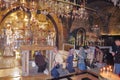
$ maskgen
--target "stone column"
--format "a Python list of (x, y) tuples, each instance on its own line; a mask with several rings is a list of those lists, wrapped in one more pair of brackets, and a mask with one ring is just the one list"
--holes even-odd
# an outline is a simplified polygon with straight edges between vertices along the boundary
[(52, 51), (48, 50), (46, 51), (48, 58), (48, 62), (49, 60), (48, 65), (49, 63), (48, 70), (51, 71), (52, 67)]
[(22, 60), (22, 76), (28, 76), (29, 74), (29, 50), (25, 50), (23, 51), (22, 52), (22, 58), (21, 56)]

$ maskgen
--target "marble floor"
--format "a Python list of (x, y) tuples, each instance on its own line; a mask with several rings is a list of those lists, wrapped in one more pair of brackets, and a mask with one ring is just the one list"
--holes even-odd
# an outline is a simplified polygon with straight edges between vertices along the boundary
[(11, 56), (13, 57), (0, 57), (0, 69), (4, 69), (13, 68), (17, 66), (17, 67), (20, 66), (21, 66), (20, 58), (18, 58)]
[(21, 72), (22, 74), (21, 69), (22, 68), (16, 67), (12, 68), (2, 69), (0, 69), (0, 77), (16, 77), (21, 76)]
[(51, 78), (51, 76), (49, 75), (39, 73), (39, 74), (27, 76), (21, 76), (22, 74), (21, 65), (20, 58), (12, 57), (0, 57), (0, 80), (45, 80), (49, 78)]
[[(45, 80), (49, 79), (48, 80), (53, 78), (49, 75), (44, 74), (40, 74), (28, 76), (21, 76), (21, 70), (18, 68), (13, 68), (9, 69), (4, 69), (0, 70), (0, 80)], [(86, 73), (86, 74), (76, 76), (74, 75), (71, 77), (69, 77), (73, 80), (82, 80), (82, 78), (87, 77), (91, 78), (89, 79), (92, 80), (99, 80), (99, 79), (92, 76)], [(62, 78), (64, 79), (59, 79), (62, 80), (68, 80), (70, 79)], [(55, 79), (54, 78), (54, 80), (55, 80)]]
[[(53, 78), (48, 74), (47, 76), (47, 74), (39, 73), (32, 75), (26, 76), (22, 76), (21, 62), (20, 58), (12, 57), (0, 57), (0, 80), (45, 80)], [(84, 78), (88, 78), (89, 76), (90, 80), (98, 80), (100, 79), (96, 78), (93, 76), (87, 73), (88, 74), (79, 75), (75, 76), (75, 75), (72, 77), (70, 78), (73, 80), (83, 80), (80, 78), (86, 77)], [(99, 72), (99, 70), (97, 69), (91, 69), (88, 71), (96, 72), (92, 74), (98, 74)], [(77, 69), (76, 72), (78, 71), (79, 72)], [(64, 80), (63, 78), (62, 80)]]
[[(25, 76), (21, 76), (22, 74), (21, 66), (21, 62), (20, 58), (12, 57), (0, 57), (0, 80), (44, 80), (53, 78), (49, 75), (44, 74), (40, 73), (38, 73), (34, 75)], [(77, 80), (75, 79), (74, 78), (73, 76), (73, 79), (74, 80)]]
[(23, 77), (25, 76), (10, 76), (4, 77), (0, 77), (0, 80), (46, 80), (50, 78), (50, 76), (43, 74), (38, 74), (38, 75)]

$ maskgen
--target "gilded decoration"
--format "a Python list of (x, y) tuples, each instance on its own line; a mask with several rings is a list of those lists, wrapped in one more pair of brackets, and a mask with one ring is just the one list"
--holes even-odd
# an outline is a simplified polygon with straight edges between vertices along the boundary
[[(17, 10), (13, 12), (6, 16), (5, 18), (0, 25), (1, 30), (0, 31), (1, 35), (0, 36), (0, 41), (4, 41), (2, 42), (0, 47), (2, 47), (1, 49), (5, 50), (3, 51), (3, 55), (7, 56), (11, 56), (15, 55), (13, 53), (14, 50), (19, 49), (21, 45), (33, 45), (31, 44), (45, 46), (45, 45), (48, 46), (55, 46), (56, 44), (56, 32), (53, 24), (50, 19), (46, 17), (46, 15), (34, 13), (35, 12), (31, 12), (32, 16), (30, 18), (28, 14), (28, 13), (21, 10)], [(3, 45), (5, 46), (2, 46)]]

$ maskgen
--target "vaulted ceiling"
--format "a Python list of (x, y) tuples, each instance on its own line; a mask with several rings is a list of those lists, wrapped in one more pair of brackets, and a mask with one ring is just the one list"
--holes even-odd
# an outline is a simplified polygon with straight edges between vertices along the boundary
[(112, 2), (109, 1), (111, 0), (86, 0), (89, 1), (86, 6), (90, 8), (95, 9), (97, 13), (96, 15), (98, 15), (98, 18), (96, 18), (94, 23), (99, 25), (101, 27), (102, 31), (103, 34), (112, 35), (120, 35), (120, 8), (116, 6), (114, 6)]
[[(90, 15), (93, 17), (92, 20), (93, 21), (91, 26), (96, 25), (96, 24), (99, 25), (100, 29), (101, 27), (101, 33), (104, 35), (120, 35), (120, 8), (116, 6), (114, 6), (112, 2), (109, 0), (86, 0), (86, 10), (87, 8), (89, 12), (89, 16)], [(76, 0), (77, 4), (81, 4), (83, 0)], [(75, 0), (70, 0), (73, 1)]]

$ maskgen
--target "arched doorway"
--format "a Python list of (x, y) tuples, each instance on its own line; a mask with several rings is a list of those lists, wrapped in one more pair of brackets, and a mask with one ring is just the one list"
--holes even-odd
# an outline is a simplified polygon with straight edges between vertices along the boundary
[[(53, 46), (57, 46), (58, 48), (58, 41), (59, 39), (58, 34), (58, 30), (57, 25), (51, 15), (44, 15), (37, 12), (40, 10), (38, 10), (35, 12), (30, 11), (28, 8), (23, 7), (19, 6), (21, 7), (17, 7), (9, 11), (3, 18), (0, 24), (1, 30), (0, 29), (1, 35), (0, 34), (1, 38), (1, 41), (5, 41), (3, 42), (2, 42), (1, 46), (2, 48), (0, 49), (4, 49), (6, 45), (9, 46), (7, 45), (14, 47), (12, 48), (17, 49), (21, 46), (19, 45), (34, 44), (46, 45)], [(4, 46), (4, 47), (2, 46), (3, 44)], [(12, 39), (9, 38), (11, 37)], [(12, 44), (13, 43), (15, 44)]]
[(80, 46), (84, 46), (86, 36), (86, 32), (84, 28), (79, 28), (73, 31), (75, 36), (75, 48), (77, 48), (77, 50)]
[[(1, 42), (0, 47), (0, 51), (3, 57), (4, 56), (10, 56), (14, 57), (16, 55), (18, 57), (20, 57), (20, 54), (18, 54), (20, 46), (23, 45), (30, 45), (35, 44), (33, 45), (48, 46), (59, 46), (58, 41), (59, 40), (58, 33), (58, 28), (56, 23), (52, 16), (48, 14), (48, 15), (39, 14), (38, 11), (34, 12), (32, 12), (27, 8), (19, 6), (13, 9), (6, 13), (2, 20), (0, 24), (0, 40)], [(12, 63), (10, 65), (6, 67), (7, 64), (4, 64), (6, 65), (1, 67), (5, 68), (10, 68), (19, 65), (11, 65)], [(8, 63), (10, 63), (9, 60), (8, 58)], [(16, 58), (13, 59), (16, 60)], [(2, 58), (1, 62), (3, 60)]]

